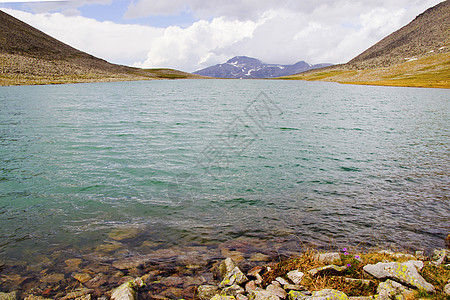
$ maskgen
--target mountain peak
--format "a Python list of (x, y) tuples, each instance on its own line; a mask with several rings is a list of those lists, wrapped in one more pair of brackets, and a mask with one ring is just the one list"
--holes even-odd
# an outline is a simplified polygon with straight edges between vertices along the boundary
[(257, 59), (245, 56), (235, 56), (227, 61), (226, 63), (213, 66), (194, 72), (194, 74), (205, 76), (220, 78), (273, 78), (290, 75), (306, 71), (312, 69), (330, 65), (328, 64), (312, 65), (303, 61), (300, 61), (292, 65), (268, 64), (264, 63)]

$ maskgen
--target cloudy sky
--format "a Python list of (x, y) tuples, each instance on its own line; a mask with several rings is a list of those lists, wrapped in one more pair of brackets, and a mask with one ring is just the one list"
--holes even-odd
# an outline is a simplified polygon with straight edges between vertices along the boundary
[(76, 48), (115, 63), (146, 68), (159, 67), (168, 67), (190, 72), (225, 61), (234, 56), (243, 55), (257, 58), (267, 63), (291, 64), (301, 60), (311, 63), (341, 63), (346, 62), (384, 37), (413, 20), (416, 15), (437, 4), (443, 0), (253, 0), (84, 0), (62, 1), (36, 1), (0, 0), (0, 9), (60, 40)]

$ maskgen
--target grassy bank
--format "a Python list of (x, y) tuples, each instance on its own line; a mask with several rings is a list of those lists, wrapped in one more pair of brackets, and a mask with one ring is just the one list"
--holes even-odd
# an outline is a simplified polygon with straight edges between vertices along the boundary
[(295, 75), (280, 78), (280, 79), (293, 80), (320, 81), (336, 82), (346, 84), (374, 85), (391, 86), (416, 87), (441, 88), (450, 88), (450, 53), (444, 53), (413, 60), (389, 67), (364, 70), (352, 70), (346, 69), (346, 65), (329, 68), (324, 70), (313, 71)]

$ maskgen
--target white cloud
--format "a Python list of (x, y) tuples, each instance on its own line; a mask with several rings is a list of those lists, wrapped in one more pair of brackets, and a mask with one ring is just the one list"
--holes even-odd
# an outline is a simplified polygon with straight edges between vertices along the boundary
[[(441, 1), (434, 0), (333, 0), (304, 1), (300, 0), (244, 0), (240, 1), (162, 0), (137, 0), (127, 10), (126, 17), (137, 17), (147, 15), (177, 14), (183, 11), (190, 11), (198, 18), (205, 18), (184, 28), (173, 26), (165, 28), (157, 28), (148, 26), (119, 24), (111, 22), (101, 22), (80, 16), (76, 7), (63, 13), (30, 14), (18, 11), (9, 11), (13, 15), (51, 35), (79, 49), (113, 62), (144, 67), (169, 67), (187, 71), (193, 71), (211, 65), (223, 62), (236, 55), (252, 56), (269, 63), (293, 63), (302, 60), (312, 63), (328, 62), (341, 63), (348, 61), (392, 32), (411, 21), (418, 14)], [(110, 0), (76, 0), (80, 2), (98, 2)]]

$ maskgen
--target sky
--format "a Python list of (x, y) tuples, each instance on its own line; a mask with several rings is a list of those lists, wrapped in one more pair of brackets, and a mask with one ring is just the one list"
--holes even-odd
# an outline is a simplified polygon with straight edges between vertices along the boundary
[(0, 9), (9, 14), (78, 49), (113, 63), (145, 68), (172, 68), (189, 72), (224, 62), (235, 56), (247, 56), (256, 58), (266, 63), (292, 64), (302, 60), (311, 63), (345, 63), (391, 33), (412, 21), (416, 16), (443, 0), (230, 0), (92, 0), (40, 1), (0, 0)]

